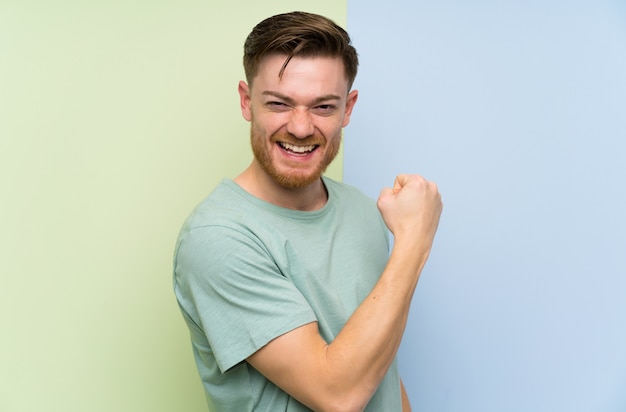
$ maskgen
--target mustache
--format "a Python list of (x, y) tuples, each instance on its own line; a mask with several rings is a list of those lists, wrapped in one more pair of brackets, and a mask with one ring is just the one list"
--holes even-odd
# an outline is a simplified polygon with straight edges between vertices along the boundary
[(298, 146), (302, 146), (315, 145), (322, 146), (326, 143), (326, 139), (322, 136), (316, 133), (305, 138), (299, 138), (289, 133), (281, 132), (271, 135), (271, 142), (274, 143), (281, 142), (290, 144)]

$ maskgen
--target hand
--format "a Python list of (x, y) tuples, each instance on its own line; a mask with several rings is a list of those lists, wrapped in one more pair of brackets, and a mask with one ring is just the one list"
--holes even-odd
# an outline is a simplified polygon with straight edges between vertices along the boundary
[(418, 242), (429, 250), (436, 232), (441, 212), (443, 207), (440, 194), (436, 184), (425, 179), (418, 175), (401, 174), (396, 177), (393, 188), (386, 188), (382, 190), (378, 199), (378, 207), (387, 226), (394, 236), (396, 242), (405, 240)]

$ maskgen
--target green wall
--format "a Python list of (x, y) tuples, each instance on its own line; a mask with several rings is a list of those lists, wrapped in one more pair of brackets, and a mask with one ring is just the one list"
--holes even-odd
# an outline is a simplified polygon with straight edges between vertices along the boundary
[[(2, 261), (0, 291), (0, 411), (109, 411), (206, 411), (206, 406), (193, 361), (185, 326), (174, 299), (171, 286), (171, 260), (177, 231), (188, 212), (224, 175), (233, 177), (250, 162), (248, 124), (240, 117), (236, 89), (238, 80), (243, 77), (240, 63), (243, 39), (256, 22), (274, 13), (299, 9), (323, 13), (345, 25), (347, 1), (206, 1), (174, 0), (89, 2), (53, 0), (47, 2), (0, 0), (0, 257)], [(328, 174), (341, 178), (341, 159)]]

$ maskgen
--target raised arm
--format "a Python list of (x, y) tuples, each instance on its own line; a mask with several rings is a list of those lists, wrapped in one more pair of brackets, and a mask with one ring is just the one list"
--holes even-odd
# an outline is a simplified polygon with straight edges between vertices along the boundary
[(436, 184), (414, 175), (401, 175), (396, 178), (393, 188), (383, 189), (378, 200), (379, 209), (387, 226), (394, 235), (394, 246), (388, 263), (374, 288), (349, 319), (333, 342), (325, 342), (319, 333), (317, 323), (307, 324), (275, 339), (248, 358), (248, 362), (261, 373), (292, 396), (314, 410), (351, 411), (364, 409), (381, 382), (397, 353), (405, 327), (412, 297), (420, 275), (429, 255), (442, 208), (441, 200)]

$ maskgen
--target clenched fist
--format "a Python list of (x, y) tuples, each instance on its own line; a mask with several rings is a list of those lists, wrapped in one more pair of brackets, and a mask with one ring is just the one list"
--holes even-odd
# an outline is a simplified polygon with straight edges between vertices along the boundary
[(421, 247), (428, 253), (435, 235), (443, 206), (437, 185), (418, 175), (401, 174), (396, 177), (393, 188), (386, 188), (382, 190), (378, 199), (378, 207), (387, 226), (394, 236), (395, 242), (402, 242), (411, 247)]

